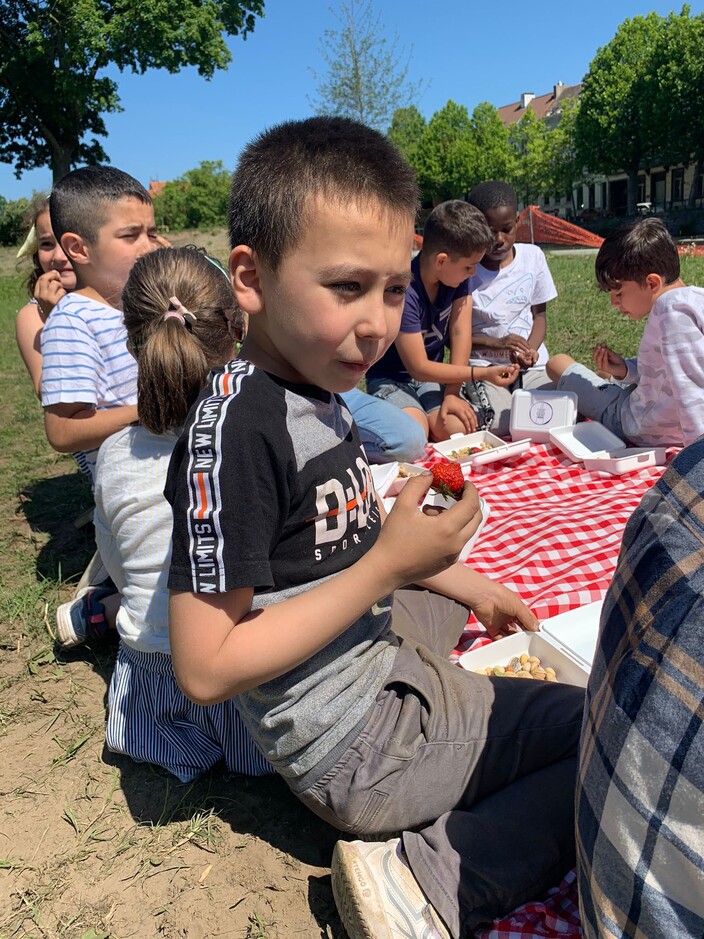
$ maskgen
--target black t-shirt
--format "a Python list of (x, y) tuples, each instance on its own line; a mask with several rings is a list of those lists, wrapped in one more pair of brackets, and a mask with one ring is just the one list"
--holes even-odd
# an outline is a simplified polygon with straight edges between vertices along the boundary
[[(165, 493), (174, 511), (173, 551), (168, 585), (172, 590), (211, 594), (244, 587), (255, 589), (254, 607), (282, 601), (349, 567), (371, 548), (379, 534), (380, 520), (371, 475), (353, 420), (339, 398), (318, 388), (287, 383), (240, 360), (212, 373), (210, 384), (193, 410), (172, 457)], [(286, 775), (294, 776), (310, 770), (365, 716), (394, 661), (396, 642), (389, 632), (390, 603), (379, 602), (326, 648), (292, 671), (239, 697), (238, 706), (252, 734), (270, 760)]]

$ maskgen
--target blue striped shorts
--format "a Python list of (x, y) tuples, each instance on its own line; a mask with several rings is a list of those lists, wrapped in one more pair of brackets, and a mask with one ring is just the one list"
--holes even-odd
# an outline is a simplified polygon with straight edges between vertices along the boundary
[(255, 745), (244, 726), (232, 700), (209, 706), (199, 706), (188, 700), (179, 688), (174, 677), (170, 656), (162, 653), (146, 653), (138, 651), (121, 642), (109, 690), (106, 744), (111, 751), (129, 756), (135, 761), (152, 763), (167, 770), (184, 782), (191, 781), (223, 759), (230, 772), (255, 776), (273, 774), (274, 770)]

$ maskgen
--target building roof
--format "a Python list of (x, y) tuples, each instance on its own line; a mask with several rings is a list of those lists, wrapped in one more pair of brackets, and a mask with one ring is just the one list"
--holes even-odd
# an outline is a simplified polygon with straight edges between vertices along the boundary
[(149, 195), (152, 199), (156, 196), (161, 194), (167, 182), (163, 181), (150, 180), (148, 190)]
[(578, 97), (582, 84), (567, 86), (558, 81), (550, 93), (536, 96), (529, 92), (524, 92), (518, 101), (499, 107), (498, 114), (503, 124), (507, 127), (520, 120), (529, 108), (539, 120), (548, 119), (559, 111), (561, 103), (564, 99)]

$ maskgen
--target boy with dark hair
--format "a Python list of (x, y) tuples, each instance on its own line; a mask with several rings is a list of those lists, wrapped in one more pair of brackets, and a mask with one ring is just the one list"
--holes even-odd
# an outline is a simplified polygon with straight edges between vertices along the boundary
[(545, 371), (548, 354), (544, 342), (546, 331), (546, 305), (558, 295), (544, 255), (538, 245), (516, 244), (518, 218), (516, 193), (511, 185), (491, 179), (474, 187), (468, 195), (468, 201), (482, 212), (492, 233), (491, 247), (481, 260), (469, 281), (472, 309), (472, 352), (470, 363), (476, 367), (516, 362), (521, 373), (508, 387), (465, 385), (465, 394), (478, 410), (483, 404), (481, 390), (488, 396), (488, 423), (491, 430), (504, 437), (509, 434), (512, 392), (520, 387), (529, 390), (553, 387)]
[[(408, 828), (401, 842), (339, 844), (333, 862), (334, 891), (349, 936), (459, 937), (474, 925), (546, 889), (572, 864), (575, 754), (584, 700), (579, 688), (531, 682), (504, 683), (461, 670), (447, 659), (448, 641), (456, 640), (457, 619), (427, 602), (427, 591), (407, 591), (406, 639), (394, 590), (417, 581), (473, 608), (492, 633), (518, 623), (529, 629), (538, 625), (515, 596), (453, 561), (479, 520), (476, 490), (467, 482), (457, 505), (433, 517), (417, 511), (431, 477), (412, 477), (384, 523), (354, 423), (337, 393), (349, 390), (395, 338), (410, 277), (408, 258), (418, 197), (413, 172), (387, 138), (347, 118), (316, 118), (272, 128), (246, 147), (232, 181), (230, 272), (238, 302), (250, 318), (241, 358), (213, 374), (174, 451), (166, 488), (174, 516), (169, 633), (174, 669), (182, 690), (199, 704), (235, 697), (249, 732), (294, 793), (317, 814), (344, 831), (376, 834)], [(541, 836), (528, 848), (514, 836), (527, 816)], [(442, 655), (420, 643), (419, 633)]]
[(138, 181), (114, 167), (90, 166), (73, 171), (59, 181), (52, 191), (49, 204), (52, 228), (76, 274), (77, 289), (59, 300), (41, 334), (42, 368), (42, 400), (47, 439), (56, 451), (75, 454), (80, 467), (92, 478), (98, 447), (107, 437), (137, 420), (136, 397), (136, 364), (126, 347), (126, 333), (121, 311), (121, 292), (136, 258), (159, 247), (151, 198)]
[[(491, 234), (481, 213), (461, 200), (452, 200), (435, 207), (424, 226), (422, 251), (411, 263), (412, 281), (406, 296), (400, 330), (395, 342), (381, 359), (368, 370), (367, 391), (396, 405), (414, 418), (431, 440), (444, 440), (454, 433), (466, 433), (478, 427), (474, 410), (460, 395), (461, 384), (481, 378), (497, 384), (511, 384), (519, 369), (510, 363), (496, 367), (473, 367), (468, 364), (471, 350), (471, 301), (468, 295), (468, 277), (474, 273), (476, 264), (492, 242)], [(448, 364), (443, 360), (448, 346), (450, 355)]]
[[(704, 289), (687, 287), (680, 278), (680, 266), (677, 248), (662, 221), (655, 218), (646, 218), (620, 227), (603, 241), (595, 262), (596, 279), (601, 289), (609, 292), (612, 305), (630, 319), (637, 321), (649, 317), (635, 358), (626, 360), (603, 343), (594, 348), (594, 359), (599, 375), (564, 354), (555, 355), (548, 361), (547, 370), (559, 390), (572, 390), (578, 395), (578, 411), (585, 417), (599, 421), (620, 437), (637, 446), (686, 446), (704, 433)], [(609, 376), (616, 381), (605, 381), (603, 376)]]

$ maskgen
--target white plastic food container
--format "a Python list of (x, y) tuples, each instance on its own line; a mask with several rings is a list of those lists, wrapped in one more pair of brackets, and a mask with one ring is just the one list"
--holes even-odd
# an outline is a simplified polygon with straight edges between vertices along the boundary
[[(396, 497), (412, 475), (417, 475), (427, 471), (423, 466), (411, 463), (401, 462), (394, 465), (396, 469), (395, 475), (386, 489), (385, 496), (390, 497)], [(402, 469), (407, 475), (399, 475)]]
[(510, 424), (510, 435), (513, 441), (529, 438), (537, 442), (550, 442), (549, 434), (551, 429), (575, 424), (577, 417), (577, 396), (574, 392), (550, 390), (527, 390), (519, 389), (512, 393)]
[(379, 497), (383, 499), (388, 493), (389, 488), (392, 484), (398, 473), (399, 463), (393, 462), (385, 464), (375, 464), (370, 466), (374, 486)]
[(625, 448), (625, 442), (599, 422), (595, 421), (585, 421), (569, 427), (559, 427), (550, 431), (550, 440), (576, 463), (597, 455), (603, 455), (604, 451)]
[(543, 621), (539, 633), (520, 632), (464, 654), (459, 658), (459, 664), (467, 670), (478, 671), (497, 665), (505, 666), (511, 658), (525, 653), (538, 656), (542, 665), (554, 668), (558, 681), (586, 687), (597, 643), (599, 622), (603, 601), (598, 601)]
[[(483, 498), (480, 497), (479, 502), (482, 518), (477, 529), (464, 546), (458, 558), (459, 561), (464, 561), (468, 559), (490, 514), (490, 507)], [(451, 495), (447, 497), (440, 493), (431, 489), (426, 495), (420, 506), (421, 510), (427, 506), (433, 506), (446, 509), (457, 503)]]
[(604, 451), (603, 453), (584, 458), (585, 469), (606, 472), (616, 476), (629, 472), (637, 471), (648, 467), (666, 465), (666, 447), (655, 448), (625, 448), (617, 450)]
[[(505, 459), (509, 459), (527, 451), (530, 447), (530, 440), (512, 441), (506, 441), (485, 430), (467, 434), (454, 434), (447, 440), (431, 444), (434, 450), (450, 461), (462, 464), (470, 463), (475, 465), (479, 465)], [(479, 447), (483, 444), (491, 449), (480, 450), (476, 453), (459, 456), (452, 456), (451, 454), (465, 448)]]

